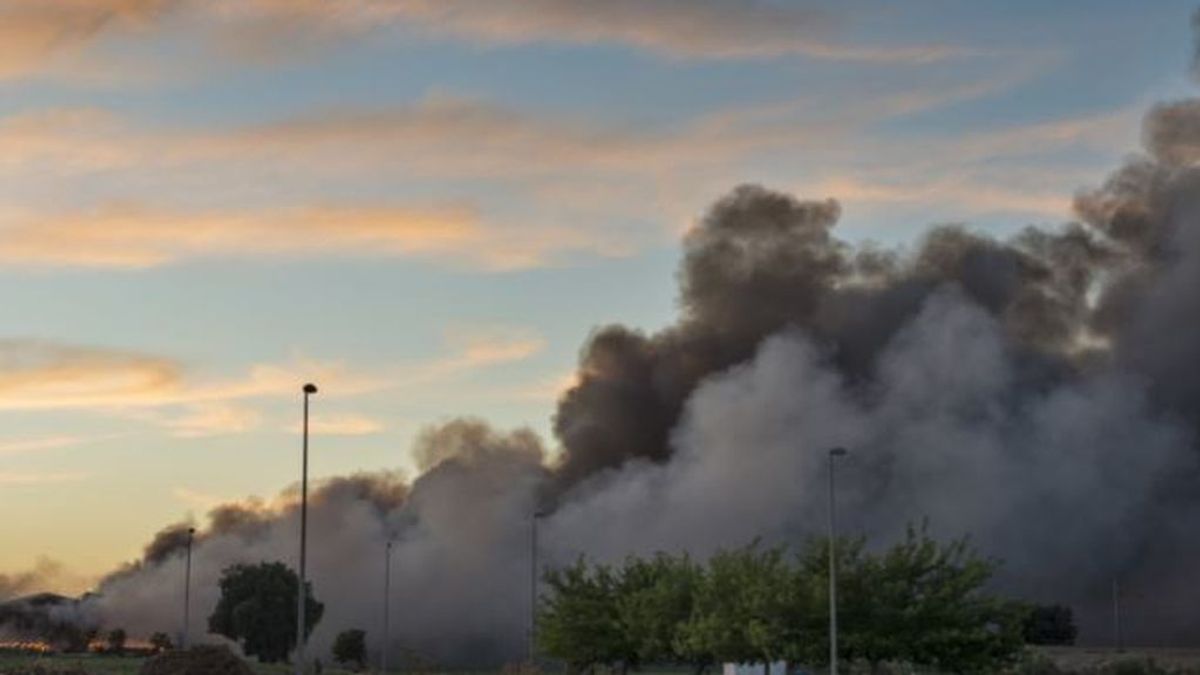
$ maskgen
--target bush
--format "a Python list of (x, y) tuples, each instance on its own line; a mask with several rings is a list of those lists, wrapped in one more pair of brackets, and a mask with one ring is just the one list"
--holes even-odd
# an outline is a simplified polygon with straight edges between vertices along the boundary
[(358, 629), (350, 629), (337, 634), (332, 650), (335, 661), (343, 665), (352, 664), (359, 670), (366, 665), (366, 652), (365, 631)]
[(1026, 643), (1036, 645), (1074, 645), (1077, 633), (1077, 629), (1074, 623), (1072, 610), (1068, 607), (1057, 605), (1050, 606), (1037, 606), (1031, 609), (1023, 624), (1023, 636)]
[(149, 639), (150, 645), (160, 652), (169, 651), (174, 648), (173, 642), (167, 633), (163, 632), (155, 632)]
[(106, 637), (106, 651), (116, 654), (120, 654), (124, 652), (125, 644), (127, 640), (127, 635), (124, 629), (118, 628), (109, 632)]
[(173, 651), (164, 653), (149, 659), (142, 665), (138, 675), (256, 675), (246, 663), (224, 646), (197, 646), (184, 651)]

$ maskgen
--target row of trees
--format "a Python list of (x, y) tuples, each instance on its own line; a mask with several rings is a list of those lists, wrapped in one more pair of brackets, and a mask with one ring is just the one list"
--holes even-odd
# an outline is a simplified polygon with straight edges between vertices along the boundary
[[(536, 622), (538, 648), (543, 655), (562, 660), (576, 673), (600, 665), (623, 670), (647, 664), (690, 664), (699, 672), (714, 664), (787, 661), (817, 666), (828, 661), (828, 540), (814, 540), (796, 555), (756, 544), (716, 554), (703, 565), (684, 555), (659, 554), (649, 559), (630, 557), (620, 566), (592, 564), (582, 558), (570, 567), (549, 570), (543, 575), (548, 591), (539, 603)], [(997, 563), (977, 556), (964, 539), (944, 544), (931, 539), (925, 528), (909, 528), (905, 540), (880, 554), (866, 551), (863, 539), (838, 539), (839, 658), (868, 662), (873, 668), (885, 662), (902, 662), (952, 672), (981, 672), (1011, 661), (1020, 653), (1030, 607), (984, 592)]]

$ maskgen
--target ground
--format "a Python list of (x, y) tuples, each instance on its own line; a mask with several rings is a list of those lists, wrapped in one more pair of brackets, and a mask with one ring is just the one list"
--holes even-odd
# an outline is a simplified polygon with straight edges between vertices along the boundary
[[(1112, 667), (1120, 663), (1146, 662), (1149, 658), (1160, 668), (1172, 673), (1200, 673), (1200, 649), (1130, 649), (1118, 654), (1111, 649), (1075, 647), (1035, 648), (1035, 656), (1050, 658), (1062, 673), (1123, 673), (1145, 672)], [(135, 657), (115, 657), (91, 655), (74, 655), (32, 656), (0, 653), (0, 675), (6, 675), (27, 671), (35, 666), (41, 666), (48, 673), (85, 673), (89, 675), (136, 675), (144, 659)], [(292, 667), (287, 664), (260, 664), (250, 661), (256, 675), (292, 675)], [(352, 675), (350, 671), (325, 666), (323, 675)], [(511, 675), (514, 671), (507, 670), (490, 673), (476, 673), (456, 672), (455, 675)], [(638, 675), (666, 675), (662, 672), (643, 671)], [(685, 675), (684, 671), (671, 671), (670, 675)], [(719, 674), (719, 669), (709, 671)], [(415, 675), (406, 670), (406, 675)]]
[[(84, 672), (90, 675), (136, 675), (145, 659), (138, 657), (118, 657), (94, 655), (63, 655), (37, 656), (0, 653), (0, 675), (7, 675), (37, 666), (52, 672)], [(254, 661), (248, 661), (258, 675), (290, 675), (293, 671), (291, 666), (286, 664), (260, 664)], [(326, 667), (323, 671), (324, 675), (351, 675), (350, 671), (337, 668)]]

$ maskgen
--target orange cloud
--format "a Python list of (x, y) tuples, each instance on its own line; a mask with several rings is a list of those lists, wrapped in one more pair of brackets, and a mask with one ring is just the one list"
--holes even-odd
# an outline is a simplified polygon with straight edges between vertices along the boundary
[(319, 0), (225, 0), (215, 5), (228, 21), (278, 22), (282, 36), (299, 25), (337, 27), (351, 31), (386, 25), (418, 26), (424, 35), (430, 33), (467, 41), (496, 45), (539, 43), (582, 44), (619, 44), (675, 58), (731, 59), (764, 58), (796, 55), (828, 60), (926, 63), (971, 53), (964, 49), (945, 45), (873, 46), (843, 44), (833, 40), (841, 22), (829, 13), (802, 7), (788, 7), (759, 0), (608, 0), (601, 2), (587, 0)]
[(871, 182), (848, 176), (825, 179), (809, 189), (847, 203), (933, 204), (959, 208), (965, 213), (1003, 212), (1033, 214), (1055, 219), (1068, 218), (1071, 212), (1071, 197), (1068, 193), (1050, 190), (1026, 190), (1002, 185), (982, 183), (960, 178), (955, 178), (897, 183)]
[(25, 267), (63, 267), (148, 268), (197, 257), (231, 257), (264, 256), (303, 257), (336, 255), (428, 257), (494, 270), (532, 267), (548, 264), (558, 256), (573, 250), (599, 251), (612, 256), (625, 252), (620, 243), (593, 242), (593, 235), (564, 228), (523, 228), (519, 230), (485, 226), (469, 209), (451, 208), (421, 210), (392, 207), (333, 208), (327, 207), (257, 212), (243, 211), (187, 213), (114, 206), (90, 212), (24, 218), (0, 229), (0, 262)]
[[(314, 414), (310, 420), (310, 432), (316, 435), (335, 436), (359, 436), (372, 435), (383, 431), (385, 427), (383, 423), (375, 419), (357, 414)], [(284, 428), (287, 433), (299, 433), (302, 429), (298, 423)]]
[(198, 414), (193, 422), (205, 417), (202, 405), (239, 399), (291, 395), (298, 391), (299, 384), (312, 378), (327, 383), (346, 394), (362, 393), (384, 386), (380, 380), (351, 373), (341, 365), (302, 361), (285, 365), (255, 365), (241, 378), (205, 381), (187, 378), (181, 365), (170, 359), (120, 350), (86, 347), (31, 340), (0, 340), (0, 410), (37, 410), (79, 408), (150, 408), (175, 405), (202, 406), (189, 411)]
[(180, 416), (168, 419), (165, 423), (174, 436), (181, 438), (197, 438), (221, 435), (243, 433), (255, 429), (259, 424), (261, 416), (256, 410), (234, 406), (228, 403), (216, 401), (192, 405), (186, 413)]
[(172, 490), (172, 494), (180, 501), (192, 507), (206, 512), (215, 507), (228, 502), (233, 501), (218, 496), (183, 487), (176, 487)]
[[(0, 340), (0, 410), (121, 409), (128, 416), (162, 426), (181, 438), (250, 431), (259, 425), (259, 412), (232, 404), (241, 400), (298, 396), (300, 382), (313, 381), (342, 398), (398, 387), (415, 386), (454, 377), (473, 370), (523, 360), (543, 349), (544, 339), (524, 331), (498, 328), (476, 328), (470, 331), (460, 330), (449, 336), (447, 354), (424, 362), (379, 368), (369, 375), (353, 372), (342, 364), (299, 359), (287, 364), (257, 364), (240, 377), (218, 379), (187, 376), (180, 364), (169, 359), (127, 351), (70, 345), (32, 340)], [(378, 422), (357, 414), (324, 419), (330, 433), (357, 434), (373, 433), (383, 428)], [(0, 443), (0, 454), (17, 453), (83, 442), (73, 436)], [(169, 407), (180, 410), (154, 410)]]
[(65, 435), (0, 441), (0, 456), (7, 456), (38, 452), (83, 444), (90, 440), (79, 436)]
[(77, 482), (87, 479), (87, 474), (79, 472), (34, 472), (0, 471), (0, 485), (25, 486)]
[(942, 44), (898, 45), (851, 44), (837, 39), (844, 19), (826, 12), (802, 7), (788, 7), (759, 0), (606, 0), (600, 3), (587, 0), (411, 0), (0, 0), (0, 80), (51, 71), (65, 59), (71, 69), (87, 70), (95, 64), (81, 54), (104, 35), (167, 30), (166, 15), (184, 16), (203, 38), (213, 40), (222, 53), (254, 59), (291, 55), (323, 40), (347, 39), (365, 31), (384, 28), (416, 29), (412, 33), (421, 37), (432, 35), (478, 44), (501, 45), (540, 43), (575, 44), (617, 44), (678, 59), (743, 59), (799, 56), (827, 60), (879, 63), (924, 63), (971, 55), (975, 51)]
[(407, 380), (425, 380), (448, 376), (478, 368), (525, 360), (545, 348), (545, 339), (524, 329), (498, 326), (488, 327), (459, 328), (449, 332), (446, 337), (453, 350), (452, 354), (415, 370)]
[(56, 407), (85, 407), (93, 404), (140, 400), (180, 389), (182, 385), (182, 372), (178, 364), (169, 360), (126, 351), (66, 345), (34, 340), (11, 340), (0, 340), (0, 409), (32, 409)]
[(144, 24), (158, 15), (176, 0), (0, 0), (0, 79), (16, 77), (45, 68), (48, 61), (60, 53), (77, 50), (92, 42), (103, 30), (117, 26), (134, 27)]

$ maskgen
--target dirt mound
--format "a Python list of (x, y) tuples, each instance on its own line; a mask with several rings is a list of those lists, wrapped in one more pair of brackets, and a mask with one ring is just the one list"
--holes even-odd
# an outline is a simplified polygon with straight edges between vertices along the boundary
[(142, 666), (138, 675), (255, 675), (250, 667), (239, 657), (224, 646), (198, 646), (185, 651), (174, 651), (164, 653), (149, 659)]

